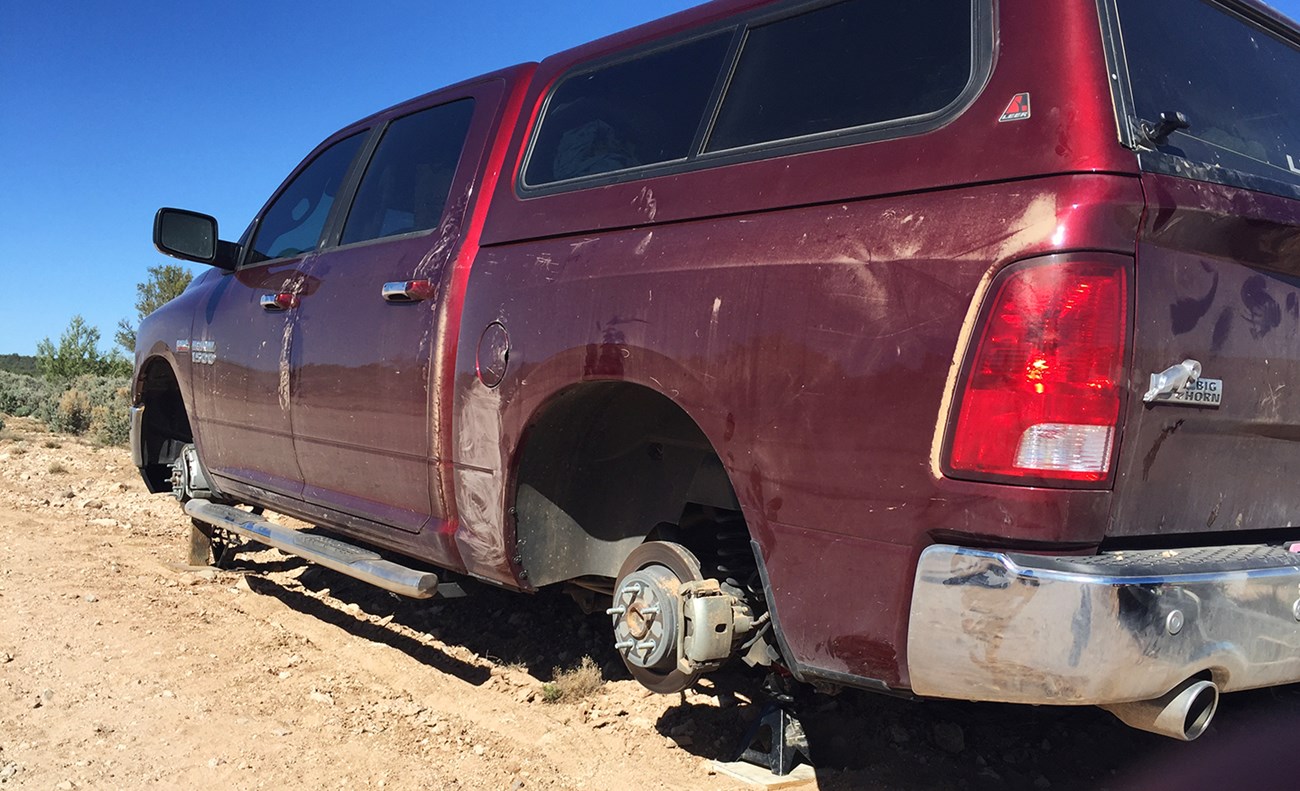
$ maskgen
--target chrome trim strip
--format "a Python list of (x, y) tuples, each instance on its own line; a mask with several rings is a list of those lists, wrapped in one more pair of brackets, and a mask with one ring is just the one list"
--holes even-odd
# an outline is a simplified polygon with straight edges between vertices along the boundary
[(936, 544), (922, 552), (915, 577), (908, 635), (908, 667), (913, 692), (932, 697), (1040, 704), (1108, 704), (1157, 698), (1190, 677), (1207, 672), (1224, 692), (1300, 682), (1300, 566), (1285, 566), (1222, 571), (1191, 568), (1173, 559), (1177, 552), (1151, 553), (1156, 562), (1167, 555), (1169, 573), (1090, 574), (1035, 567), (1031, 557)]

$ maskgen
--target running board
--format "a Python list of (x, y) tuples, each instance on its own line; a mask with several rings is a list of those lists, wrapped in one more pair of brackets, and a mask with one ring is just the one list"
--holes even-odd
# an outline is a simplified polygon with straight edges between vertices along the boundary
[(198, 499), (186, 502), (184, 508), (187, 514), (200, 521), (238, 534), (400, 595), (418, 599), (426, 599), (437, 595), (439, 582), (436, 574), (403, 566), (384, 559), (377, 553), (333, 538), (305, 533), (276, 524), (247, 511)]

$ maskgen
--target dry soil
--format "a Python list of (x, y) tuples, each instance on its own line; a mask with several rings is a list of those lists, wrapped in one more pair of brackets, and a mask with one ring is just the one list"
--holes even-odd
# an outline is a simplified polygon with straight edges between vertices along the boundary
[[(173, 499), (147, 494), (125, 451), (45, 433), (35, 421), (12, 418), (0, 441), (0, 788), (182, 788), (599, 789), (728, 789), (742, 786), (713, 769), (713, 760), (731, 758), (761, 700), (759, 676), (737, 670), (720, 673), (684, 695), (654, 696), (629, 679), (609, 644), (605, 615), (585, 615), (560, 591), (524, 596), (466, 583), (468, 598), (409, 602), (270, 549), (241, 555), (231, 570), (183, 566), (189, 524)], [(807, 788), (1132, 788), (1211, 781), (1219, 767), (1247, 766), (1246, 776), (1258, 776), (1261, 761), (1282, 767), (1296, 752), (1292, 725), (1300, 696), (1291, 688), (1225, 697), (1221, 718), (1202, 741), (1188, 746), (1127, 729), (1105, 712), (903, 700), (853, 692), (802, 701), (817, 773)], [(591, 694), (548, 701), (554, 671), (577, 667), (589, 655), (604, 682)]]

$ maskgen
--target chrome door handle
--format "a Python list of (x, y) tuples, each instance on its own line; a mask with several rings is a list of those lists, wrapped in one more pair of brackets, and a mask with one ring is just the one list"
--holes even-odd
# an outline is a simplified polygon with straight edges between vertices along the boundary
[(298, 298), (295, 294), (288, 292), (280, 292), (273, 294), (265, 294), (260, 297), (260, 305), (265, 311), (272, 312), (282, 312), (298, 306)]
[(436, 290), (431, 280), (423, 279), (391, 282), (385, 283), (382, 288), (381, 295), (386, 301), (396, 303), (405, 303), (416, 302), (436, 297)]

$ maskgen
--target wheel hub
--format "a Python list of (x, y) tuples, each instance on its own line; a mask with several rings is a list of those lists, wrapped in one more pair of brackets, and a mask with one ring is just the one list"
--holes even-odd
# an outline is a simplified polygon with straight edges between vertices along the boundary
[(680, 669), (678, 661), (678, 644), (683, 625), (681, 588), (684, 584), (703, 580), (698, 559), (685, 547), (671, 542), (649, 541), (640, 545), (630, 553), (620, 569), (615, 587), (612, 607), (607, 611), (612, 617), (615, 645), (630, 673), (640, 683), (653, 691), (665, 694), (679, 692), (694, 683), (699, 673)]
[(666, 671), (675, 667), (680, 603), (677, 593), (680, 584), (675, 575), (665, 567), (655, 565), (636, 571), (624, 578), (614, 597), (614, 606), (609, 610), (613, 623), (615, 646), (630, 665), (653, 670)]

